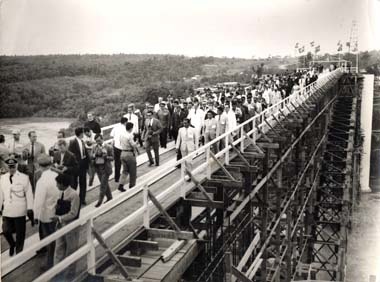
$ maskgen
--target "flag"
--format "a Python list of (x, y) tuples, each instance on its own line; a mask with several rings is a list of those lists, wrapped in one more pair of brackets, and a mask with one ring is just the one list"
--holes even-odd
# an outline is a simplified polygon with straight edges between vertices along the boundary
[(305, 51), (305, 47), (303, 45), (303, 47), (298, 49), (299, 53), (303, 53)]
[(346, 46), (349, 47), (350, 47), (350, 42), (346, 42)]
[(315, 47), (315, 53), (318, 53), (320, 50), (320, 45), (319, 45)]
[(315, 42), (313, 41), (311, 42), (310, 43), (311, 47), (314, 47)]
[(298, 49), (299, 47), (299, 43), (297, 42), (295, 46), (295, 49)]
[(337, 44), (337, 46), (338, 46), (342, 45), (340, 39)]
[(342, 44), (340, 45), (338, 45), (338, 49), (337, 50), (338, 52), (342, 51), (343, 47)]

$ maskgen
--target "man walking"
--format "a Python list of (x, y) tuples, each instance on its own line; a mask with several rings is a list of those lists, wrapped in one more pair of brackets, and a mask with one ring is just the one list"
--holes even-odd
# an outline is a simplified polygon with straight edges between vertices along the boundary
[(75, 133), (76, 137), (70, 141), (69, 147), (69, 151), (73, 153), (76, 158), (79, 167), (77, 175), (74, 179), (74, 189), (77, 189), (78, 185), (78, 178), (79, 180), (79, 186), (80, 190), (79, 191), (80, 201), (82, 205), (86, 205), (86, 200), (85, 202), (86, 196), (87, 184), (86, 179), (87, 171), (89, 163), (89, 157), (85, 147), (85, 145), (82, 139), (84, 134), (83, 128), (76, 128)]
[(168, 130), (170, 127), (170, 113), (166, 106), (164, 102), (162, 102), (161, 101), (160, 108), (157, 112), (157, 116), (162, 126), (162, 129), (160, 133), (160, 145), (162, 148), (166, 148), (167, 146)]
[(122, 117), (119, 124), (114, 127), (111, 132), (110, 136), (113, 137), (113, 149), (114, 157), (115, 175), (114, 180), (115, 178), (115, 183), (119, 183), (121, 166), (121, 161), (120, 156), (121, 158), (121, 150), (122, 150), (120, 142), (122, 136), (126, 135), (126, 130), (125, 126), (128, 120), (128, 118), (124, 117)]
[[(5, 161), (8, 166), (8, 172), (0, 177), (0, 210), (3, 206), (2, 214), (3, 218), (3, 234), (9, 245), (9, 255), (13, 256), (15, 252), (19, 253), (23, 250), (25, 238), (26, 222), (26, 214), (30, 220), (32, 226), (34, 226), (33, 205), (33, 196), (31, 184), (28, 176), (18, 171), (17, 170), (17, 159), (11, 158)], [(15, 240), (12, 233), (16, 233), (16, 240)]]
[[(196, 130), (192, 127), (190, 127), (190, 121), (187, 117), (183, 121), (183, 125), (184, 126), (179, 129), (176, 146), (177, 153), (179, 149), (180, 150), (183, 158), (190, 154), (198, 148), (198, 144)], [(187, 169), (191, 171), (192, 167), (192, 165), (191, 161), (186, 161), (185, 164), (187, 168)]]
[(111, 190), (109, 184), (109, 177), (112, 173), (112, 167), (111, 162), (113, 159), (113, 154), (112, 147), (108, 145), (103, 143), (103, 136), (100, 134), (96, 134), (95, 137), (96, 144), (93, 148), (91, 152), (91, 157), (94, 163), (94, 168), (100, 182), (100, 187), (99, 198), (97, 203), (94, 207), (99, 207), (103, 202), (104, 196), (106, 196), (108, 202), (112, 199), (112, 195)]
[(123, 188), (126, 183), (128, 175), (130, 176), (129, 181), (129, 188), (133, 188), (136, 184), (137, 174), (137, 166), (136, 157), (138, 153), (137, 145), (133, 139), (133, 129), (134, 125), (128, 122), (126, 125), (127, 134), (121, 138), (121, 142), (122, 150), (121, 158), (123, 166), (123, 171), (122, 173), (118, 190), (122, 192), (127, 191)]
[(33, 195), (35, 191), (35, 185), (38, 178), (37, 173), (36, 175), (37, 169), (36, 171), (37, 160), (40, 155), (45, 154), (45, 148), (43, 144), (37, 141), (37, 135), (35, 131), (29, 131), (28, 135), (30, 142), (25, 145), (24, 150), (24, 157), (27, 161), (27, 169), (30, 180), (32, 187)]
[(162, 127), (160, 121), (154, 118), (153, 117), (153, 112), (149, 110), (146, 114), (145, 128), (144, 129), (143, 137), (145, 144), (146, 151), (149, 159), (149, 166), (153, 166), (154, 162), (152, 157), (151, 150), (153, 148), (155, 156), (155, 162), (156, 166), (159, 166), (159, 134), (161, 133)]

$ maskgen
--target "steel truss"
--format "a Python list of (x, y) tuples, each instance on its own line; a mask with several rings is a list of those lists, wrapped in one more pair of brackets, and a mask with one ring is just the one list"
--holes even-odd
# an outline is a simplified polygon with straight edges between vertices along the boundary
[[(357, 124), (355, 117), (357, 104), (348, 100), (354, 100), (356, 89), (351, 76), (345, 75), (338, 84), (331, 80), (322, 90), (318, 91), (301, 105), (290, 104), (291, 114), (281, 116), (276, 125), (267, 124), (270, 128), (269, 133), (257, 132), (261, 135), (256, 143), (250, 140), (251, 144), (236, 158), (212, 176), (211, 180), (203, 184), (205, 190), (213, 195), (213, 203), (188, 200), (189, 205), (208, 207), (191, 224), (194, 231), (198, 234), (204, 234), (205, 249), (185, 275), (185, 279), (192, 281), (238, 281), (288, 281), (319, 278), (321, 272), (332, 273), (327, 279), (339, 278), (344, 268), (344, 257), (345, 249), (338, 247), (345, 245), (346, 239), (338, 245), (332, 244), (342, 233), (346, 232), (347, 216), (353, 208), (350, 199), (355, 195), (358, 167), (358, 158), (346, 156), (355, 146)], [(355, 165), (355, 169), (349, 169), (350, 165)]]

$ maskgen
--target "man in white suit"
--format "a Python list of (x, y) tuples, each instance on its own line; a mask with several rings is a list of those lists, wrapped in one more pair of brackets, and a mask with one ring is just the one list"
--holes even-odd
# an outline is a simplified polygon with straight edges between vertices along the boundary
[[(190, 121), (187, 117), (183, 121), (183, 126), (179, 130), (176, 145), (176, 147), (177, 153), (179, 149), (180, 150), (183, 158), (190, 154), (198, 148), (198, 143), (196, 130), (192, 127), (190, 127)], [(186, 161), (185, 164), (188, 170), (191, 170), (192, 167), (191, 160), (190, 161)]]

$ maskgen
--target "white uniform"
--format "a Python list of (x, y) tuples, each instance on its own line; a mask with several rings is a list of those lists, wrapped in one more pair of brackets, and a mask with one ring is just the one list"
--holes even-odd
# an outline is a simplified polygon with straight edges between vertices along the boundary
[(3, 205), (3, 217), (19, 217), (26, 216), (27, 210), (31, 210), (33, 207), (33, 197), (32, 188), (28, 176), (18, 171), (16, 171), (12, 178), (12, 184), (10, 181), (10, 174), (9, 172), (1, 176), (0, 181), (0, 206)]
[(198, 107), (197, 109), (193, 108), (190, 110), (187, 118), (190, 119), (190, 124), (195, 127), (194, 128), (196, 133), (197, 143), (198, 143), (201, 132), (201, 130), (204, 124), (205, 116), (205, 112), (201, 109)]
[(51, 222), (51, 217), (55, 216), (56, 206), (57, 201), (60, 197), (61, 194), (58, 188), (57, 188), (55, 179), (58, 174), (50, 170), (45, 170), (42, 174), (36, 185), (35, 198), (33, 209), (34, 211), (34, 217), (40, 221), (44, 223)]

